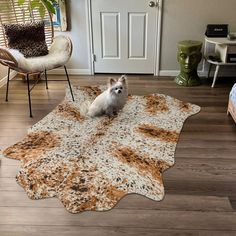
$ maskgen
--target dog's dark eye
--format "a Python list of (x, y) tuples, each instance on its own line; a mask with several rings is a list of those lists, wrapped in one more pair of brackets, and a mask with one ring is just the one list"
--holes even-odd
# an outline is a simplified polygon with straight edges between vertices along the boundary
[(115, 88), (115, 90), (118, 90), (118, 88)]
[(123, 89), (123, 87), (120, 87), (120, 89)]

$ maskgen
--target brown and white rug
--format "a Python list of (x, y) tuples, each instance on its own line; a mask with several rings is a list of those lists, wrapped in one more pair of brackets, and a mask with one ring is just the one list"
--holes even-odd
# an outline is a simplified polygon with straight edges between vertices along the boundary
[(58, 197), (68, 211), (75, 213), (87, 210), (103, 211), (111, 209), (125, 194), (136, 193), (158, 201), (164, 197), (164, 189), (162, 177), (162, 172), (174, 165), (174, 154), (179, 135), (186, 118), (200, 111), (200, 107), (189, 103), (185, 103), (169, 96), (158, 94), (143, 96), (129, 96), (129, 100), (123, 110), (117, 117), (110, 119), (106, 117), (92, 118), (94, 119), (82, 117), (79, 111), (80, 104), (87, 100), (91, 100), (101, 93), (102, 87), (81, 87), (74, 90), (76, 102), (71, 102), (69, 93), (67, 92), (65, 100), (54, 110), (39, 122), (29, 129), (28, 134), (23, 140), (8, 148), (4, 152), (5, 157), (21, 160), (22, 164), (19, 172), (16, 177), (17, 181), (25, 190), (30, 199), (38, 199), (52, 197)]

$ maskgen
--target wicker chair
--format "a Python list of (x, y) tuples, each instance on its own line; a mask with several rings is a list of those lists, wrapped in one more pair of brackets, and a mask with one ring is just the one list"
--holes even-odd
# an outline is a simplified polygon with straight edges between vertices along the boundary
[[(48, 55), (39, 57), (29, 58), (24, 58), (28, 66), (22, 66), (19, 61), (17, 56), (12, 52), (15, 51), (8, 48), (8, 42), (4, 30), (3, 24), (6, 23), (21, 23), (19, 24), (30, 22), (43, 21), (39, 14), (37, 10), (29, 11), (28, 6), (26, 1), (25, 5), (21, 6), (17, 5), (16, 0), (9, 0), (6, 1), (8, 5), (5, 9), (0, 12), (0, 63), (3, 65), (8, 67), (8, 72), (6, 94), (6, 101), (8, 101), (8, 95), (10, 78), (10, 74), (11, 70), (15, 70), (18, 74), (23, 75), (27, 82), (28, 96), (30, 116), (32, 118), (31, 97), (30, 93), (39, 80), (43, 74), (45, 75), (46, 89), (48, 89), (47, 70), (54, 69), (63, 66), (65, 71), (66, 76), (66, 80), (68, 83), (71, 94), (72, 99), (74, 102), (74, 98), (69, 78), (65, 64), (71, 56), (72, 50), (72, 44), (71, 40), (67, 37), (63, 36), (59, 36), (54, 38), (54, 31), (51, 14), (47, 11), (44, 18), (45, 26), (45, 38), (47, 45), (49, 49), (49, 57)], [(54, 50), (50, 50), (60, 41), (65, 44), (65, 47), (67, 47), (67, 60), (62, 60), (57, 63), (53, 63), (56, 65), (47, 66), (49, 60), (53, 58), (54, 54), (56, 58), (59, 54), (55, 54), (55, 50)], [(34, 86), (30, 86), (29, 76), (33, 76), (37, 78), (34, 82)], [(35, 61), (36, 59), (38, 63), (41, 63), (41, 65), (36, 67), (34, 66), (30, 66), (31, 62)], [(60, 81), (64, 81), (64, 80), (58, 80)], [(54, 81), (59, 81), (57, 80), (53, 80)], [(50, 54), (51, 51), (53, 52)]]

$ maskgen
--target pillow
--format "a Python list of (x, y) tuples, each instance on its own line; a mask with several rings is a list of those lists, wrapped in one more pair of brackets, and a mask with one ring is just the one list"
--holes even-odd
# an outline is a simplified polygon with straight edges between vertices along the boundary
[(4, 24), (4, 29), (8, 42), (8, 47), (10, 48), (19, 50), (25, 57), (32, 57), (43, 56), (48, 54), (48, 50), (47, 45), (45, 39), (44, 24), (43, 20), (42, 22), (34, 22), (22, 24)]

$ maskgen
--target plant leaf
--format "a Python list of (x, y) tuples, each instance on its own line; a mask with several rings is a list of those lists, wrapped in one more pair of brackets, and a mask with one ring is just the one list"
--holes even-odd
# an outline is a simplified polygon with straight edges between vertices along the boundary
[(56, 0), (47, 0), (50, 1), (53, 5), (53, 3), (56, 4), (59, 2)]
[(55, 12), (56, 14), (55, 9), (52, 3), (47, 0), (41, 0), (46, 8), (47, 8), (50, 13), (55, 14)]
[(4, 3), (0, 5), (0, 12), (3, 11), (7, 10), (11, 7), (9, 7), (9, 3)]
[(42, 19), (44, 18), (46, 10), (45, 7), (41, 2), (39, 8), (39, 13)]
[(39, 1), (40, 0), (32, 0), (29, 2), (30, 6), (29, 9), (32, 10), (35, 8), (39, 8), (41, 4)]
[(18, 5), (23, 5), (25, 2), (25, 0), (18, 0)]

